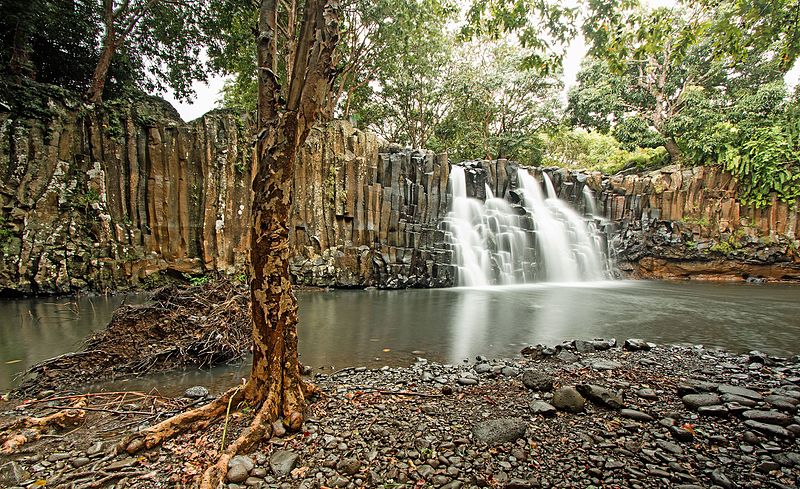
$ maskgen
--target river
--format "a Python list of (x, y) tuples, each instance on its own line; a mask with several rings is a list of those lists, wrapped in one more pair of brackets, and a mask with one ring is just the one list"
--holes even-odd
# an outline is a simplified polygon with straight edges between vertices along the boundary
[[(457, 362), (479, 354), (489, 357), (513, 357), (525, 344), (555, 344), (569, 338), (618, 338), (639, 337), (658, 343), (698, 344), (740, 352), (756, 349), (779, 356), (800, 353), (800, 287), (792, 285), (762, 285), (691, 282), (615, 281), (577, 284), (534, 284), (517, 286), (390, 291), (372, 290), (345, 290), (298, 292), (300, 305), (299, 348), (302, 362), (324, 372), (352, 366), (406, 365), (419, 356), (443, 362)], [(79, 348), (83, 338), (106, 324), (121, 301), (140, 302), (143, 296), (112, 296), (62, 299), (21, 299), (0, 301), (0, 392), (14, 386), (13, 376), (41, 360)], [(206, 385), (229, 384), (247, 373), (247, 365), (233, 365), (205, 371), (178, 372), (129, 381), (130, 388), (160, 387), (166, 394), (197, 383)]]

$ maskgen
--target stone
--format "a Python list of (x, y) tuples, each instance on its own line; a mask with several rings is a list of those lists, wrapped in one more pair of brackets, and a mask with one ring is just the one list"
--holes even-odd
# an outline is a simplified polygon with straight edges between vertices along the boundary
[(592, 359), (587, 362), (588, 366), (596, 370), (604, 371), (613, 370), (617, 369), (622, 368), (622, 364), (616, 361), (605, 359), (600, 358), (596, 359)]
[(687, 408), (695, 410), (702, 406), (718, 405), (722, 402), (718, 395), (711, 393), (706, 393), (704, 394), (690, 394), (684, 395), (681, 399), (683, 403)]
[(733, 484), (730, 480), (726, 475), (721, 469), (714, 469), (711, 474), (711, 480), (716, 484), (726, 489), (729, 489), (735, 486)]
[(578, 392), (586, 398), (601, 405), (614, 409), (622, 409), (624, 406), (624, 401), (620, 396), (607, 388), (592, 384), (579, 384), (577, 387)]
[(480, 364), (476, 364), (473, 368), (476, 373), (481, 374), (490, 372), (492, 369), (491, 365), (487, 363), (478, 363)]
[(192, 399), (199, 399), (204, 398), (209, 395), (209, 391), (206, 387), (202, 386), (192, 386), (194, 387), (187, 388), (184, 393), (184, 397)]
[(478, 443), (483, 443), (493, 445), (513, 441), (524, 436), (527, 430), (527, 425), (522, 418), (498, 418), (479, 422), (473, 426), (472, 431), (473, 439)]
[(555, 415), (557, 410), (554, 406), (544, 401), (539, 400), (535, 400), (530, 403), (530, 409), (533, 414), (539, 414), (547, 417)]
[(470, 377), (460, 377), (457, 381), (459, 385), (470, 386), (476, 385), (478, 384), (478, 380)]
[(553, 406), (560, 410), (574, 413), (578, 413), (583, 411), (585, 407), (585, 400), (575, 387), (567, 386), (559, 389), (554, 392), (551, 402)]
[(649, 343), (641, 339), (634, 338), (630, 338), (625, 340), (623, 347), (626, 350), (631, 351), (635, 351), (650, 350), (651, 348)]
[(675, 440), (682, 442), (692, 442), (694, 438), (694, 434), (690, 431), (678, 426), (670, 426), (669, 429), (670, 433)]
[(657, 400), (658, 396), (655, 390), (650, 388), (642, 388), (635, 393), (640, 397), (644, 399), (651, 400)]
[(361, 467), (361, 462), (356, 458), (344, 458), (338, 462), (336, 467), (339, 472), (345, 475), (351, 476), (357, 474)]
[(226, 477), (229, 482), (236, 483), (240, 483), (245, 481), (249, 476), (248, 470), (241, 464), (234, 464), (230, 465)]
[(71, 463), (73, 467), (79, 468), (84, 466), (91, 462), (91, 460), (87, 457), (78, 457), (73, 459), (72, 459)]
[(553, 376), (546, 373), (533, 370), (524, 370), (522, 377), (522, 382), (526, 387), (535, 391), (546, 392), (552, 391), (554, 381)]
[(299, 458), (298, 454), (289, 450), (280, 449), (275, 451), (269, 458), (269, 465), (273, 473), (277, 476), (283, 476), (289, 474), (295, 467)]
[(746, 419), (754, 420), (763, 423), (782, 426), (787, 426), (793, 423), (793, 417), (777, 411), (749, 410), (742, 413), (742, 416)]
[(248, 473), (254, 468), (255, 464), (254, 460), (251, 457), (243, 455), (236, 455), (229, 461), (228, 466), (230, 468), (234, 465), (238, 464), (243, 466)]
[(278, 437), (282, 437), (286, 434), (286, 430), (284, 426), (282, 421), (280, 419), (274, 421), (271, 426), (272, 426), (272, 436)]
[(519, 371), (520, 370), (515, 367), (507, 366), (502, 368), (501, 372), (504, 376), (513, 377), (519, 375)]
[(760, 400), (764, 397), (761, 394), (751, 389), (735, 386), (723, 384), (720, 384), (717, 389), (722, 394), (729, 394), (743, 397), (755, 400)]
[(748, 427), (769, 435), (784, 438), (794, 438), (794, 434), (786, 428), (779, 426), (760, 422), (753, 420), (746, 420), (745, 423)]
[(595, 353), (596, 349), (593, 343), (588, 341), (580, 340), (575, 340), (573, 343), (575, 348), (578, 353)]
[(701, 415), (708, 416), (723, 417), (729, 414), (728, 408), (723, 405), (708, 405), (706, 406), (701, 406), (697, 408), (697, 412)]
[(0, 465), (0, 485), (3, 485), (7, 487), (14, 486), (30, 478), (31, 476), (29, 472), (23, 468), (21, 464), (15, 461), (10, 461)]
[(692, 379), (679, 383), (677, 387), (677, 392), (680, 397), (689, 394), (696, 394), (709, 392), (717, 390), (718, 384), (710, 382)]
[(637, 410), (629, 409), (623, 409), (620, 411), (620, 415), (626, 418), (632, 419), (637, 421), (646, 422), (650, 422), (654, 420), (654, 418), (648, 414)]
[(565, 349), (560, 350), (555, 356), (555, 358), (565, 363), (569, 364), (577, 362), (579, 359), (579, 357), (573, 353)]

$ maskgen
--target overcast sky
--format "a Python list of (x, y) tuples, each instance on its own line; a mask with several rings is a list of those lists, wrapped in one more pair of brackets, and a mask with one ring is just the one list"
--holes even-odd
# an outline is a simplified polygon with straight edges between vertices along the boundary
[[(177, 102), (171, 92), (164, 95), (165, 99), (174, 105), (183, 119), (187, 122), (196, 119), (217, 106), (217, 102), (221, 97), (220, 92), (224, 82), (224, 77), (212, 77), (208, 84), (198, 82), (193, 85), (197, 95), (192, 103)], [(580, 64), (587, 51), (587, 47), (583, 36), (579, 35), (569, 46), (564, 61), (564, 76), (565, 92), (575, 83)], [(796, 62), (792, 70), (788, 72), (784, 78), (790, 91), (794, 89), (800, 78), (800, 62)], [(652, 7), (671, 6), (676, 4), (675, 0), (650, 0), (643, 2)]]

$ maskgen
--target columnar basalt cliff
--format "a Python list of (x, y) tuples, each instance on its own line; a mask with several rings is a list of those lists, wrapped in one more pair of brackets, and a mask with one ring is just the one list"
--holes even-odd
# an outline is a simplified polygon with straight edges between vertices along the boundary
[[(0, 104), (0, 291), (26, 293), (58, 293), (157, 285), (167, 275), (199, 274), (216, 271), (245, 277), (248, 236), (252, 150), (248, 117), (218, 110), (185, 124), (167, 103), (153, 98), (95, 108), (55, 96), (44, 96), (35, 111), (8, 111)], [(449, 208), (448, 178), (450, 167), (446, 156), (395, 147), (344, 122), (335, 122), (313, 132), (299, 157), (290, 239), (296, 258), (291, 270), (297, 284), (344, 287), (432, 287), (453, 285), (455, 276), (442, 222)], [(585, 212), (584, 185), (592, 190), (622, 274), (639, 277), (743, 279), (749, 277), (799, 279), (797, 202), (791, 206), (778, 202), (765, 209), (753, 209), (738, 202), (736, 180), (716, 167), (686, 168), (670, 167), (644, 175), (613, 176), (556, 169), (529, 169), (535, 176), (547, 170), (560, 197)], [(483, 199), (487, 182), (494, 195), (515, 199), (517, 163), (501, 160), (468, 163), (468, 194)]]

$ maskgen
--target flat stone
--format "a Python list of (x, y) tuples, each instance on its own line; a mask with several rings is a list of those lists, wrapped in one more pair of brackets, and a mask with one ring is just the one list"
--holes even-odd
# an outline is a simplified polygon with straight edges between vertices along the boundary
[(474, 425), (472, 429), (473, 438), (477, 443), (498, 444), (513, 441), (524, 436), (527, 430), (527, 425), (522, 418), (499, 418), (480, 422)]
[(681, 398), (683, 403), (687, 408), (695, 410), (702, 406), (718, 405), (722, 402), (718, 395), (711, 393), (705, 393), (703, 394), (689, 394), (685, 395)]
[(650, 422), (654, 420), (654, 418), (648, 414), (637, 410), (629, 409), (623, 409), (620, 411), (620, 415), (626, 418), (633, 419), (637, 421), (646, 422)]
[(577, 362), (579, 359), (579, 357), (568, 350), (563, 349), (555, 355), (555, 358), (565, 363), (571, 364)]
[(209, 394), (209, 390), (203, 386), (194, 386), (185, 390), (184, 397), (188, 398), (195, 399), (205, 398)]
[(606, 359), (592, 359), (587, 362), (590, 367), (596, 370), (604, 371), (620, 369), (623, 365), (619, 362), (614, 361)]
[(269, 457), (269, 465), (271, 469), (276, 476), (283, 476), (289, 474), (295, 467), (299, 458), (299, 454), (289, 450), (284, 450), (277, 450)]
[(525, 370), (522, 375), (522, 382), (526, 387), (535, 391), (546, 392), (552, 391), (554, 381), (553, 376), (546, 373), (533, 370)]
[(457, 381), (460, 385), (469, 386), (476, 385), (478, 384), (478, 380), (470, 377), (460, 377)]
[(630, 338), (625, 340), (623, 347), (625, 350), (632, 351), (650, 350), (651, 348), (650, 344), (642, 339), (634, 338)]
[(682, 442), (692, 442), (694, 438), (694, 434), (690, 431), (678, 426), (670, 426), (669, 429), (670, 433), (675, 440)]
[(727, 416), (729, 412), (727, 408), (723, 405), (708, 405), (698, 407), (697, 412), (701, 415), (707, 416), (722, 417)]
[(764, 423), (753, 420), (746, 420), (744, 423), (750, 428), (760, 431), (766, 434), (783, 438), (794, 438), (795, 435), (792, 432), (785, 428), (780, 426)]
[(575, 348), (578, 353), (594, 353), (596, 350), (595, 345), (591, 342), (583, 340), (575, 340), (573, 343)]
[(510, 377), (514, 377), (518, 375), (519, 375), (519, 371), (516, 367), (506, 366), (507, 367), (503, 367), (501, 371), (502, 375)]
[(697, 394), (709, 392), (717, 390), (718, 384), (710, 382), (691, 379), (678, 384), (676, 389), (679, 396), (684, 396), (688, 394)]
[(635, 393), (640, 397), (644, 399), (653, 400), (657, 400), (658, 396), (655, 390), (650, 388), (642, 388)]
[(722, 384), (716, 389), (722, 394), (730, 394), (747, 398), (755, 400), (760, 400), (764, 397), (759, 393), (751, 389), (735, 386)]
[(661, 448), (675, 455), (681, 455), (685, 452), (682, 447), (674, 443), (668, 441), (662, 440), (656, 440), (656, 444)]
[(585, 407), (585, 400), (575, 387), (562, 387), (554, 392), (551, 404), (559, 410), (566, 411), (574, 413), (578, 413), (583, 411)]
[(79, 468), (84, 466), (91, 462), (91, 460), (87, 457), (78, 457), (73, 459), (72, 459), (71, 463), (73, 467)]
[(339, 472), (345, 475), (351, 475), (357, 474), (361, 467), (360, 461), (356, 458), (344, 458), (337, 463), (336, 467)]
[(798, 400), (790, 397), (777, 395), (770, 395), (764, 398), (764, 400), (774, 407), (782, 410), (794, 413), (797, 409)]
[(533, 414), (538, 414), (549, 417), (555, 415), (557, 410), (554, 406), (544, 401), (539, 400), (535, 400), (530, 403), (530, 409)]
[(473, 369), (476, 373), (481, 374), (490, 372), (492, 370), (492, 366), (490, 364), (486, 363), (479, 363), (474, 366)]
[(755, 407), (759, 402), (749, 398), (732, 394), (723, 394), (721, 397), (723, 403), (728, 403), (735, 402), (741, 405), (748, 407)]
[(782, 426), (787, 426), (793, 423), (793, 417), (777, 411), (749, 410), (742, 413), (742, 416), (746, 419), (754, 420), (758, 422)]
[(275, 420), (272, 424), (272, 436), (278, 437), (282, 437), (286, 434), (286, 430), (281, 419)]
[(577, 387), (578, 392), (586, 398), (601, 405), (614, 409), (620, 409), (624, 407), (624, 402), (621, 397), (609, 389), (593, 384), (579, 384)]

